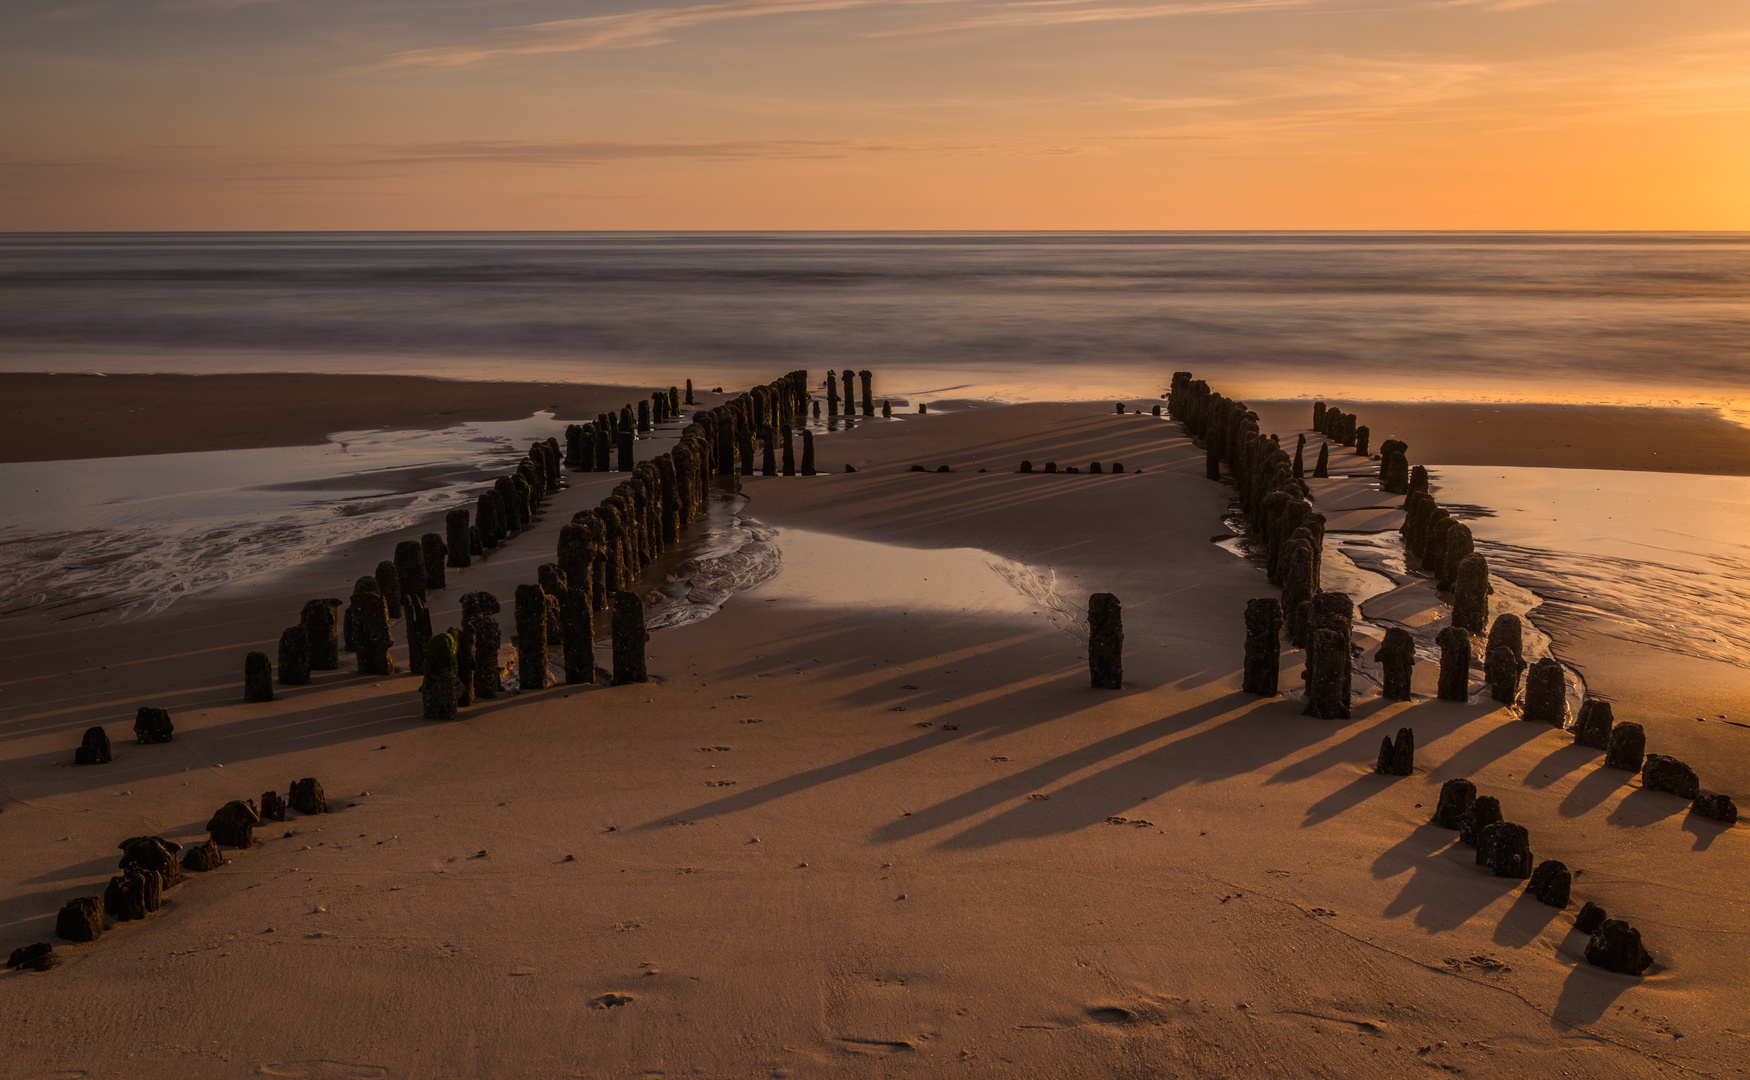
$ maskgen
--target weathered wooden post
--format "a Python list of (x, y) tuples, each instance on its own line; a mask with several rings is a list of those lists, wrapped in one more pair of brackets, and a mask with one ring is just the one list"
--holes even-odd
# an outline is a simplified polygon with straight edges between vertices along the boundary
[(425, 572), (425, 552), (421, 542), (408, 540), (397, 543), (395, 550), (395, 568), (399, 577), (400, 588), (403, 596), (411, 595), (419, 597), (424, 602), (427, 598), (427, 584)]
[(471, 564), (472, 542), (470, 532), (470, 520), (469, 511), (463, 507), (449, 510), (445, 518), (448, 567), (453, 568), (468, 568)]
[(1565, 671), (1559, 661), (1547, 657), (1532, 664), (1526, 678), (1522, 718), (1529, 721), (1537, 721), (1559, 728), (1565, 727), (1569, 717)]
[(244, 669), (244, 702), (249, 703), (271, 702), (273, 698), (272, 679), (272, 663), (267, 654), (259, 651), (252, 651), (246, 655)]
[(282, 631), (279, 641), (279, 681), (284, 685), (306, 685), (311, 682), (312, 676), (311, 652), (306, 627), (301, 623)]
[(1490, 588), (1487, 563), (1484, 555), (1470, 554), (1460, 561), (1455, 580), (1452, 622), (1477, 635), (1481, 635), (1487, 619), (1488, 599)]
[(547, 687), (547, 614), (546, 593), (539, 585), (521, 584), (516, 587), (515, 618), (517, 636), (518, 684), (520, 690), (539, 690)]
[(1439, 699), (1466, 703), (1469, 698), (1470, 634), (1464, 627), (1448, 626), (1436, 635), (1436, 643), (1440, 646), (1441, 654), (1437, 695)]
[(643, 602), (637, 593), (622, 590), (615, 594), (612, 623), (613, 663), (614, 685), (645, 682), (648, 678), (646, 663), (646, 645), (649, 635), (646, 627)]
[(593, 610), (590, 594), (582, 589), (571, 587), (560, 592), (563, 633), (562, 637), (565, 680), (567, 684), (586, 684), (595, 682), (593, 623)]
[(1382, 697), (1397, 700), (1409, 700), (1413, 697), (1412, 688), (1413, 666), (1416, 660), (1414, 637), (1406, 630), (1400, 627), (1392, 627), (1387, 630), (1383, 641), (1376, 654), (1383, 671)]
[(310, 667), (314, 670), (335, 670), (339, 668), (339, 609), (343, 602), (338, 597), (307, 600), (300, 612), (300, 623), (304, 630), (309, 647)]
[(1329, 478), (1329, 442), (1321, 443), (1313, 474), (1314, 478)]
[(1095, 593), (1090, 596), (1088, 609), (1089, 647), (1088, 657), (1091, 686), (1098, 689), (1120, 689), (1122, 685), (1122, 658), (1123, 636), (1121, 603), (1112, 593)]
[(384, 598), (390, 618), (401, 618), (401, 599), (404, 595), (397, 566), (393, 561), (385, 560), (377, 564), (374, 575), (379, 594)]
[(425, 602), (416, 596), (409, 595), (405, 608), (405, 622), (408, 651), (408, 669), (411, 674), (424, 674), (427, 647), (432, 636), (432, 627), (428, 608)]
[(457, 641), (447, 632), (432, 637), (426, 644), (424, 659), (424, 678), (420, 688), (424, 719), (436, 721), (452, 720), (457, 716), (461, 691), (457, 662), (458, 650)]
[(1283, 621), (1282, 605), (1279, 599), (1271, 597), (1249, 600), (1245, 612), (1246, 636), (1242, 689), (1246, 692), (1262, 696), (1277, 696), (1280, 665), (1280, 633)]
[(862, 394), (862, 412), (865, 417), (874, 417), (874, 407), (872, 393), (872, 373), (869, 369), (859, 370)]
[(617, 469), (621, 472), (628, 473), (632, 471), (635, 465), (633, 444), (635, 435), (629, 430), (623, 430), (618, 437), (618, 456)]
[(802, 431), (803, 447), (801, 473), (805, 476), (816, 476), (814, 437), (812, 431), (805, 429)]

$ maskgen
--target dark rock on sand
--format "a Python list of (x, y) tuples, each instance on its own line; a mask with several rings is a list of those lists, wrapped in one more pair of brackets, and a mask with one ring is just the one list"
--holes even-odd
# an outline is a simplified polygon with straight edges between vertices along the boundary
[(212, 816), (206, 826), (213, 842), (241, 849), (250, 848), (253, 843), (253, 828), (260, 823), (260, 815), (251, 800), (233, 800), (222, 807)]
[(1538, 865), (1532, 874), (1527, 890), (1537, 900), (1547, 905), (1560, 909), (1566, 908), (1570, 902), (1572, 875), (1562, 862), (1555, 860), (1546, 860)]
[(81, 745), (75, 750), (75, 765), (107, 764), (112, 761), (111, 745), (106, 733), (101, 726), (88, 728), (83, 735)]
[(1471, 846), (1477, 846), (1484, 831), (1490, 826), (1502, 821), (1503, 817), (1498, 797), (1483, 795), (1475, 798), (1459, 824), (1460, 841)]
[(1459, 829), (1477, 798), (1475, 784), (1466, 778), (1454, 778), (1443, 782), (1436, 809), (1431, 822), (1440, 828)]
[(1612, 704), (1588, 696), (1582, 703), (1573, 728), (1573, 737), (1576, 744), (1600, 750), (1608, 750), (1614, 723)]
[(1528, 830), (1524, 826), (1510, 822), (1498, 822), (1485, 828), (1479, 838), (1477, 864), (1491, 869), (1496, 876), (1522, 879), (1530, 876), (1533, 869), (1533, 856), (1529, 846)]
[(217, 845), (211, 839), (191, 848), (182, 860), (182, 868), (194, 872), (207, 872), (216, 869), (223, 864), (223, 858)]
[(1673, 757), (1659, 754), (1646, 754), (1641, 772), (1642, 788), (1665, 792), (1690, 800), (1696, 799), (1700, 793), (1699, 779), (1687, 764)]
[(65, 940), (77, 942), (87, 942), (97, 940), (105, 930), (103, 900), (96, 896), (85, 896), (68, 901), (58, 912), (56, 923), (56, 936)]
[(1699, 792), (1692, 802), (1691, 813), (1733, 826), (1738, 820), (1738, 810), (1733, 799), (1727, 795), (1704, 790)]
[(326, 814), (328, 809), (322, 786), (316, 778), (302, 778), (291, 785), (288, 803), (291, 808), (301, 814), (308, 815)]
[(137, 711), (134, 727), (137, 741), (142, 744), (157, 744), (172, 741), (174, 728), (168, 710), (161, 708), (141, 706)]
[(1585, 955), (1589, 963), (1610, 971), (1637, 977), (1642, 976), (1652, 962), (1652, 958), (1643, 945), (1639, 931), (1625, 922), (1607, 918), (1592, 935), (1586, 946)]
[(1395, 741), (1388, 738), (1383, 739), (1375, 771), (1381, 775), (1409, 776), (1414, 774), (1414, 736), (1412, 728), (1399, 728)]
[(50, 943), (36, 943), (12, 951), (7, 964), (7, 968), (45, 972), (58, 965), (59, 961)]
[(1614, 725), (1605, 760), (1605, 766), (1633, 772), (1640, 772), (1645, 754), (1645, 734), (1640, 724), (1627, 721)]

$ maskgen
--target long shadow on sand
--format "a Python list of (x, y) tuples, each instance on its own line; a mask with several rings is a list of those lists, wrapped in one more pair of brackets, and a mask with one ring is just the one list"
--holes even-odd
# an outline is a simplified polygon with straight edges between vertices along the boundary
[(1586, 936), (1575, 931), (1570, 933), (1560, 950), (1564, 954), (1570, 952), (1570, 943), (1575, 943), (1575, 966), (1564, 983), (1551, 1015), (1557, 1022), (1568, 1025), (1583, 1025), (1597, 1022), (1625, 991), (1643, 984), (1641, 980), (1631, 976), (1612, 973), (1586, 963), (1582, 957)]
[(1492, 940), (1505, 947), (1520, 948), (1529, 944), (1539, 936), (1560, 913), (1560, 909), (1552, 907), (1538, 900), (1527, 891), (1521, 894), (1514, 904), (1503, 916), (1492, 936)]
[[(1414, 924), (1432, 933), (1452, 930), (1464, 924), (1502, 896), (1520, 885), (1519, 880), (1499, 877), (1474, 865), (1474, 849), (1455, 842), (1440, 851), (1410, 863), (1411, 876), (1381, 914), (1388, 919), (1415, 911)], [(1381, 873), (1381, 865), (1376, 863), (1375, 876), (1396, 876)], [(1433, 830), (1446, 839), (1453, 835), (1443, 830)], [(1434, 826), (1422, 826), (1417, 832), (1432, 830)]]

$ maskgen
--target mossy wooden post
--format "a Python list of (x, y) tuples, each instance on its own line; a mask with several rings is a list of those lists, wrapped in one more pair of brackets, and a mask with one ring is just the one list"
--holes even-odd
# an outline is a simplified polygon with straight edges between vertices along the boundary
[(308, 634), (305, 626), (301, 623), (283, 630), (279, 640), (278, 677), (281, 685), (306, 685), (310, 683), (312, 668)]
[(375, 569), (374, 577), (380, 594), (386, 602), (389, 615), (392, 619), (401, 617), (401, 599), (404, 594), (398, 568), (394, 561), (385, 560), (378, 563)]
[(1245, 612), (1246, 633), (1242, 687), (1245, 692), (1263, 696), (1277, 696), (1280, 665), (1280, 636), (1283, 620), (1282, 604), (1278, 598), (1269, 597), (1249, 600)]
[(618, 416), (617, 433), (629, 433), (634, 431), (636, 427), (636, 420), (632, 405), (629, 403), (624, 405)]
[(1121, 604), (1117, 597), (1110, 593), (1095, 593), (1090, 596), (1088, 610), (1089, 642), (1088, 658), (1091, 688), (1100, 689), (1120, 689), (1122, 685), (1122, 653), (1124, 640)]
[(408, 540), (397, 543), (395, 550), (395, 568), (399, 576), (402, 596), (417, 596), (423, 601), (427, 599), (427, 585), (425, 573), (425, 554), (423, 546), (419, 541)]
[(637, 428), (638, 433), (648, 433), (651, 429), (651, 411), (650, 402), (642, 399), (638, 403)]
[(498, 512), (498, 502), (495, 491), (487, 491), (477, 496), (475, 507), (475, 526), (479, 531), (483, 550), (489, 550), (497, 547), (501, 540), (501, 525)]
[(537, 584), (522, 584), (517, 586), (515, 604), (515, 619), (517, 638), (518, 684), (521, 690), (539, 690), (547, 687), (547, 613), (546, 592)]
[(482, 700), (492, 700), (502, 690), (501, 671), (498, 658), (501, 644), (501, 632), (496, 616), (501, 610), (500, 602), (490, 592), (474, 591), (460, 597), (465, 637), (471, 638), (474, 646), (469, 657), (459, 662), (459, 666), (473, 668), (475, 696)]
[(803, 447), (801, 467), (801, 473), (805, 476), (816, 476), (814, 437), (812, 431), (805, 429), (802, 432)]
[(1413, 668), (1416, 658), (1414, 639), (1408, 631), (1400, 627), (1392, 627), (1387, 630), (1383, 641), (1376, 654), (1383, 671), (1382, 697), (1395, 700), (1410, 700), (1413, 696), (1412, 690)]
[(622, 590), (615, 594), (612, 619), (613, 678), (615, 686), (647, 681), (646, 648), (648, 636), (642, 599), (634, 592)]
[(567, 684), (589, 684), (595, 681), (593, 614), (590, 593), (572, 586), (561, 591), (560, 596), (563, 633), (562, 637), (565, 680)]
[(1313, 474), (1314, 478), (1329, 478), (1329, 442), (1322, 443), (1316, 461)]
[(246, 655), (244, 669), (244, 702), (249, 703), (271, 702), (273, 698), (272, 677), (272, 663), (266, 652), (252, 651)]
[(872, 374), (870, 370), (865, 369), (858, 372), (861, 384), (862, 398), (862, 412), (865, 417), (874, 417), (874, 405), (872, 393)]
[(1465, 702), (1469, 699), (1470, 633), (1462, 627), (1448, 626), (1435, 637), (1441, 651), (1437, 696), (1443, 700)]
[(433, 721), (451, 721), (457, 716), (460, 703), (461, 687), (458, 671), (458, 646), (451, 634), (447, 632), (432, 637), (426, 644), (424, 660), (424, 678), (420, 688), (424, 718)]
[(337, 598), (310, 599), (303, 606), (300, 613), (300, 624), (304, 630), (309, 652), (309, 665), (312, 670), (335, 670), (339, 668), (339, 621), (338, 610), (343, 602)]
[(883, 418), (891, 418), (893, 414), (892, 409), (891, 402), (884, 399), (882, 403), (882, 414)]
[(1356, 428), (1354, 434), (1356, 454), (1364, 458), (1369, 456), (1370, 428), (1364, 425)]
[(686, 380), (685, 399), (685, 404), (691, 406), (696, 404), (694, 397), (694, 390), (692, 381), (690, 378)]
[(449, 568), (468, 568), (471, 564), (471, 544), (469, 511), (463, 507), (448, 511), (445, 518), (447, 558)]
[(408, 671), (413, 674), (424, 674), (425, 668), (427, 647), (432, 634), (432, 629), (429, 611), (425, 602), (417, 597), (409, 595), (405, 607), (405, 620), (408, 655)]

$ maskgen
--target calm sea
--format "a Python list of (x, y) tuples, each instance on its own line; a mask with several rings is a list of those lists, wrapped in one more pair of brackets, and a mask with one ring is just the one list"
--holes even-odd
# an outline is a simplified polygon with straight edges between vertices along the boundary
[(333, 234), (0, 235), (0, 368), (12, 370), (413, 372), (455, 377), (743, 384), (792, 368), (875, 368), (890, 394), (1026, 399), (1157, 394), (1174, 368), (1191, 368), (1238, 397), (1325, 395), (1356, 398), (1750, 403), (1750, 236), (1743, 234)]

